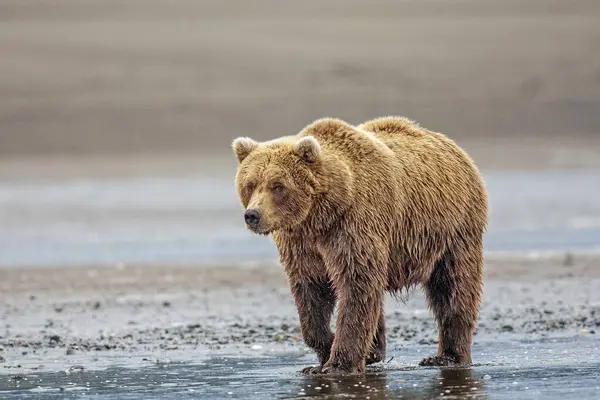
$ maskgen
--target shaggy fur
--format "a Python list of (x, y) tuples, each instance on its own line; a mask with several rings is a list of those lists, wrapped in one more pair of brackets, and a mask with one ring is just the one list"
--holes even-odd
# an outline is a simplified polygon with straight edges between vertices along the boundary
[[(323, 119), (313, 122), (296, 135), (261, 143), (245, 138), (236, 139), (232, 146), (239, 162), (236, 185), (242, 205), (260, 217), (249, 228), (257, 234), (271, 234), (277, 246), (298, 309), (303, 339), (317, 354), (321, 365), (304, 369), (304, 373), (363, 373), (366, 365), (384, 359), (386, 349), (383, 298), (385, 292), (397, 293), (418, 284), (423, 285), (438, 325), (439, 345), (437, 355), (423, 360), (421, 365), (462, 365), (471, 363), (471, 341), (478, 317), (482, 288), (483, 236), (487, 223), (487, 195), (481, 176), (469, 156), (446, 136), (422, 128), (406, 118), (386, 117), (366, 122), (356, 127), (336, 119)], [(328, 327), (337, 302), (339, 314), (334, 335)]]

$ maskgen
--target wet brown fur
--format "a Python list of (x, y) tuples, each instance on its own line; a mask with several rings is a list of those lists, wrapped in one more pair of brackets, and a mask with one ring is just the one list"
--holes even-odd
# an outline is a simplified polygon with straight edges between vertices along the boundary
[[(471, 339), (478, 317), (482, 288), (483, 236), (487, 223), (487, 194), (479, 172), (468, 155), (446, 136), (422, 128), (406, 118), (384, 117), (353, 126), (341, 120), (328, 118), (315, 121), (296, 135), (261, 143), (245, 138), (235, 139), (233, 146), (239, 162), (236, 185), (243, 207), (261, 212), (260, 224), (252, 229), (258, 234), (272, 234), (280, 255), (298, 311), (303, 339), (317, 354), (321, 365), (305, 369), (307, 373), (363, 373), (367, 364), (382, 360), (385, 355), (385, 324), (383, 310), (384, 292), (396, 293), (419, 284), (423, 286), (438, 325), (439, 345), (436, 356), (423, 360), (422, 365), (462, 365), (471, 363)], [(329, 324), (337, 302), (338, 310), (335, 333), (331, 332)]]

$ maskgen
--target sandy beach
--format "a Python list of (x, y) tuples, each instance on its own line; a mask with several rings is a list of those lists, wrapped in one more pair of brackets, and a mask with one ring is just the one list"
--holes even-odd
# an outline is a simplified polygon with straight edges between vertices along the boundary
[(262, 139), (293, 133), (312, 120), (324, 116), (337, 116), (355, 124), (379, 115), (403, 114), (431, 129), (443, 131), (464, 144), (481, 163), (491, 163), (490, 153), (477, 150), (489, 146), (498, 150), (494, 165), (510, 166), (512, 157), (529, 159), (531, 165), (539, 163), (538, 154), (552, 150), (551, 165), (562, 167), (574, 147), (598, 147), (600, 92), (600, 56), (597, 51), (599, 6), (594, 0), (563, 1), (463, 1), (453, 4), (440, 1), (352, 1), (343, 3), (310, 1), (284, 6), (275, 0), (226, 2), (177, 0), (173, 2), (149, 1), (54, 1), (51, 6), (35, 0), (10, 0), (0, 4), (0, 128), (0, 154), (2, 158), (29, 155), (113, 155), (185, 153), (189, 155), (227, 154), (230, 140), (242, 134)]

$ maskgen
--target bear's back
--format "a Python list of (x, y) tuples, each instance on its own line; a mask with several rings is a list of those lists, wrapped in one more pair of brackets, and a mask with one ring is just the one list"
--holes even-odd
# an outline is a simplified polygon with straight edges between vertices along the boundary
[[(418, 214), (431, 216), (432, 220), (444, 224), (447, 216), (455, 217), (456, 222), (473, 223), (481, 227), (486, 225), (487, 215), (487, 195), (481, 175), (470, 156), (452, 140), (445, 135), (425, 129), (409, 119), (401, 117), (384, 117), (368, 121), (358, 126), (358, 129), (371, 133), (389, 147), (396, 156), (398, 175), (404, 198)], [(471, 217), (477, 220), (468, 222)]]
[(479, 172), (474, 163), (467, 153), (448, 137), (440, 133), (431, 131), (423, 128), (413, 121), (403, 117), (382, 117), (361, 124), (356, 128), (371, 134), (393, 151), (400, 165), (405, 169), (414, 173), (436, 173), (436, 179), (445, 174), (465, 176), (479, 181)]

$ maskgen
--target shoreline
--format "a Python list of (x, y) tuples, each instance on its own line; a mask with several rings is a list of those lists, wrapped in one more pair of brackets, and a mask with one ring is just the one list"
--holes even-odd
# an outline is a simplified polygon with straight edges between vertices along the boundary
[[(194, 275), (215, 279), (217, 283), (233, 283), (240, 285), (251, 283), (274, 283), (270, 280), (284, 271), (275, 257), (274, 259), (252, 260), (244, 262), (216, 261), (218, 262), (169, 261), (163, 262), (132, 262), (122, 261), (111, 263), (68, 264), (64, 265), (50, 264), (34, 264), (0, 265), (4, 278), (0, 285), (0, 293), (16, 289), (9, 281), (17, 282), (26, 280), (21, 276), (40, 276), (38, 282), (44, 282), (48, 276), (56, 276), (61, 273), (65, 273), (67, 277), (88, 278), (92, 280), (99, 276), (108, 279), (109, 270), (124, 277), (132, 274), (142, 279), (149, 274), (153, 276), (160, 274), (183, 276)], [(564, 274), (577, 274), (581, 276), (600, 277), (600, 248), (582, 250), (514, 251), (484, 251), (485, 264), (484, 269), (486, 276), (493, 279), (508, 280), (525, 277), (544, 279), (560, 277)], [(104, 275), (98, 275), (98, 271), (104, 271)], [(143, 280), (138, 283), (143, 284)]]

